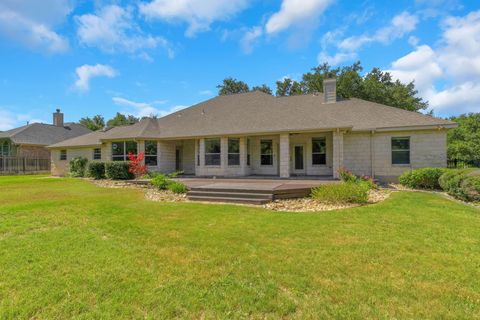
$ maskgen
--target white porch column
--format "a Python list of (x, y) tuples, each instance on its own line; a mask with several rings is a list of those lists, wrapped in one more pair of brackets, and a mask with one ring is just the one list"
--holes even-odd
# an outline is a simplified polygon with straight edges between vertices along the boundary
[(226, 171), (228, 167), (228, 138), (226, 137), (221, 137), (221, 142), (220, 140), (221, 146), (221, 167), (222, 171), (221, 175), (226, 175)]
[(176, 152), (175, 143), (171, 141), (158, 141), (158, 154), (159, 162), (158, 167), (160, 172), (165, 173), (170, 173), (175, 172), (176, 162)]
[[(145, 152), (145, 141), (138, 141), (137, 144), (137, 154), (139, 154), (143, 152), (144, 154)], [(145, 165), (145, 160), (146, 159), (142, 160), (142, 165)]]
[(280, 177), (283, 178), (289, 178), (290, 176), (290, 143), (289, 134), (287, 133), (285, 134), (280, 134), (280, 140), (279, 147), (280, 145), (279, 164), (279, 169)]
[(240, 175), (244, 176), (247, 175), (247, 137), (241, 137), (239, 141), (240, 147)]
[(333, 177), (336, 179), (340, 178), (339, 177), (339, 169), (343, 167), (343, 135), (344, 133), (340, 131), (334, 131), (333, 134)]

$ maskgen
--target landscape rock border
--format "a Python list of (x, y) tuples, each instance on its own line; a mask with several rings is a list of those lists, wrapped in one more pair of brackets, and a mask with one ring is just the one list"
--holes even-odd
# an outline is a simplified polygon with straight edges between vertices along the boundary
[[(365, 206), (361, 204), (326, 204), (311, 198), (299, 198), (297, 199), (292, 199), (276, 200), (261, 206), (266, 209), (279, 212), (321, 212)], [(168, 190), (158, 190), (147, 184), (132, 183), (132, 181), (106, 180), (99, 180), (87, 179), (99, 187), (122, 189), (126, 188), (135, 189), (141, 189), (145, 190), (145, 197), (147, 200), (159, 202), (194, 202), (188, 200), (185, 194), (176, 194)], [(391, 189), (385, 189), (374, 189), (370, 190), (368, 203), (365, 205), (378, 203), (387, 199), (390, 195), (392, 191)], [(212, 202), (212, 204), (222, 204), (217, 202)], [(243, 206), (252, 206), (247, 204)], [(236, 204), (240, 205), (244, 204)]]

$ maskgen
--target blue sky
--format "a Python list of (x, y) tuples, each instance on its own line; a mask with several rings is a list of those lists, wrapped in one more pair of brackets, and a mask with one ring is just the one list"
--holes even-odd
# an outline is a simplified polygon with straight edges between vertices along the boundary
[(99, 1), (73, 0), (0, 0), (0, 131), (24, 124), (28, 121), (51, 122), (51, 113), (58, 107), (65, 111), (66, 121), (78, 121), (81, 117), (101, 114), (108, 119), (118, 111), (139, 116), (154, 114), (161, 115), (212, 97), (216, 94), (216, 86), (224, 78), (230, 76), (243, 80), (252, 86), (265, 83), (274, 88), (276, 80), (286, 77), (297, 79), (306, 71), (324, 61), (336, 66), (348, 65), (359, 59), (367, 72), (375, 66), (392, 72), (395, 78), (405, 81), (415, 80), (421, 95), (427, 100), (437, 116), (447, 116), (467, 112), (480, 112), (480, 5), (479, 1), (441, 0), (377, 1), (306, 0), (189, 0)]

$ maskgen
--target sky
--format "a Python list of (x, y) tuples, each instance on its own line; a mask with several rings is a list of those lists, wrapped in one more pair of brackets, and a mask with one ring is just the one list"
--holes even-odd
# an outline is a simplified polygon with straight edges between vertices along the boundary
[(326, 61), (333, 67), (349, 65), (360, 60), (366, 73), (376, 66), (390, 72), (394, 78), (406, 82), (414, 80), (420, 96), (426, 100), (436, 116), (445, 117), (468, 112), (480, 112), (480, 0), (399, 0), (395, 1), (293, 0), (159, 0), (128, 1), (102, 0), (0, 0), (0, 130), (6, 130), (31, 122), (51, 123), (51, 113), (60, 107), (67, 121), (77, 121), (83, 117), (101, 114), (108, 120), (117, 112), (139, 116), (164, 115), (216, 96), (218, 84), (226, 77), (233, 77), (253, 85), (267, 84), (274, 89), (276, 81), (286, 77), (299, 80), (303, 73)]

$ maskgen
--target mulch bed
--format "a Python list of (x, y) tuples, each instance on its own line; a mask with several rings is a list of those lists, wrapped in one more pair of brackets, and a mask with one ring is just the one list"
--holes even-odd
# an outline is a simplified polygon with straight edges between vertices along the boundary
[[(320, 202), (311, 198), (300, 198), (298, 199), (294, 199), (276, 200), (270, 203), (263, 205), (263, 208), (275, 211), (298, 212), (328, 211), (362, 206), (358, 204), (328, 204)], [(176, 194), (167, 190), (158, 190), (147, 184), (137, 184), (130, 181), (95, 180), (90, 180), (97, 186), (107, 188), (119, 188), (144, 189), (146, 199), (159, 202), (189, 202), (185, 194)], [(368, 204), (373, 204), (383, 201), (389, 197), (391, 190), (386, 189), (370, 190)]]

